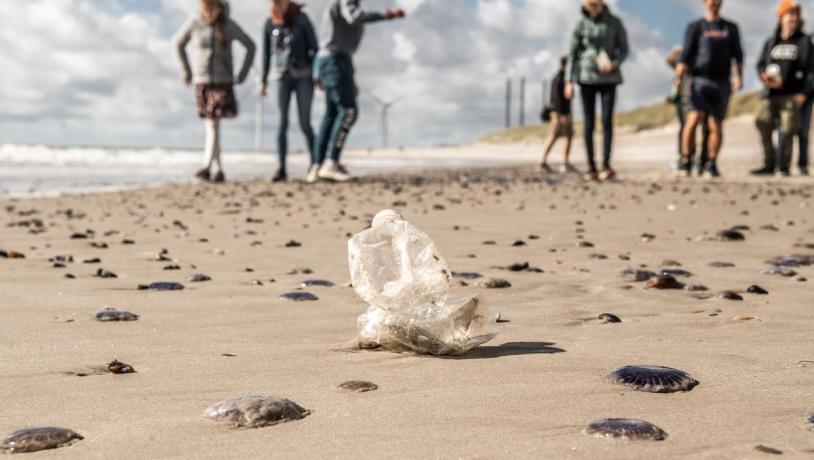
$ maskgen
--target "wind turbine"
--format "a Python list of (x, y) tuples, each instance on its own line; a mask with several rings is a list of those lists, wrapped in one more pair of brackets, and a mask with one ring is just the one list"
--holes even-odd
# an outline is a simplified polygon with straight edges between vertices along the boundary
[(383, 148), (388, 149), (389, 134), (388, 117), (389, 110), (403, 98), (399, 97), (388, 101), (386, 101), (371, 93), (370, 96), (380, 108), (382, 138)]

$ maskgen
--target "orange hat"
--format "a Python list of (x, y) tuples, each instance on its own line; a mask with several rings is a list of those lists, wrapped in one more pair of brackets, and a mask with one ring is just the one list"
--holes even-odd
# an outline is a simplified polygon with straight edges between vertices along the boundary
[(778, 17), (781, 17), (788, 13), (796, 10), (798, 13), (800, 10), (800, 5), (793, 0), (781, 0), (778, 6), (777, 11)]

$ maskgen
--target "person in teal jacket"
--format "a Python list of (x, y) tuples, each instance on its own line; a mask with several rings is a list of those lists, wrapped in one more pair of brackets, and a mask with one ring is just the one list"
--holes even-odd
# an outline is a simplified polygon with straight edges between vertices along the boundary
[[(568, 99), (573, 99), (575, 83), (580, 85), (584, 119), (584, 136), (589, 172), (585, 175), (585, 180), (609, 180), (614, 178), (616, 174), (611, 165), (613, 137), (613, 120), (617, 86), (623, 82), (621, 66), (628, 56), (629, 50), (626, 30), (621, 20), (612, 14), (602, 0), (582, 0), (582, 16), (573, 32), (568, 57), (565, 94)], [(604, 135), (603, 154), (603, 168), (599, 172), (594, 156), (594, 137), (596, 103), (597, 95), (601, 98)]]

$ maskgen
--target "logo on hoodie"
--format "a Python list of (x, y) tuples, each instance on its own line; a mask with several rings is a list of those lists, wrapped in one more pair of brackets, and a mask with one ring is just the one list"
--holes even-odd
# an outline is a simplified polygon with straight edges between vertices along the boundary
[(771, 58), (776, 61), (793, 61), (797, 60), (798, 56), (798, 49), (796, 45), (788, 44), (782, 44), (774, 47), (770, 54)]

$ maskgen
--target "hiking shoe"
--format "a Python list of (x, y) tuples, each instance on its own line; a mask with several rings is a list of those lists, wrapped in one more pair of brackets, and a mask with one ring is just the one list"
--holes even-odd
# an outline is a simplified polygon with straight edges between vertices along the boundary
[(544, 173), (549, 174), (553, 173), (554, 172), (552, 168), (546, 163), (541, 163), (540, 166), (540, 168)]
[(335, 161), (329, 160), (319, 169), (318, 174), (319, 178), (328, 180), (336, 182), (347, 182), (352, 178), (346, 173), (342, 172), (339, 164)]
[(750, 171), (750, 174), (754, 176), (773, 176), (775, 173), (775, 168), (764, 166), (764, 167)]
[(288, 179), (287, 172), (281, 169), (278, 169), (278, 170), (271, 180), (272, 183), (286, 182)]
[(204, 168), (204, 169), (199, 170), (195, 175), (196, 178), (202, 181), (210, 181), (211, 177), (209, 169)]
[(613, 169), (609, 167), (600, 172), (598, 178), (602, 181), (608, 181), (613, 179), (616, 177), (616, 173)]
[(704, 169), (705, 173), (711, 177), (709, 178), (714, 178), (713, 179), (722, 177), (717, 167), (717, 163), (714, 161), (709, 161), (706, 165)]
[(224, 171), (220, 171), (213, 177), (212, 182), (217, 183), (225, 183), (226, 181), (225, 174), (222, 172)]
[(306, 182), (309, 183), (314, 183), (318, 182), (319, 178), (319, 174), (320, 166), (316, 164), (309, 166), (309, 170), (308, 173), (306, 177)]

